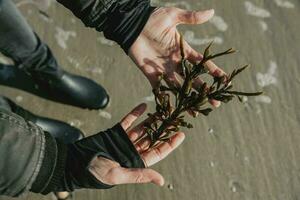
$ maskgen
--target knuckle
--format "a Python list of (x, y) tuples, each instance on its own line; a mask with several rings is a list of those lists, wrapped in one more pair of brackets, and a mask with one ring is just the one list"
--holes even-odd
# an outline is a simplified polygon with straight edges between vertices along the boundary
[(155, 154), (157, 155), (158, 159), (162, 159), (162, 154), (160, 150), (158, 149), (154, 149)]
[(142, 148), (141, 144), (136, 144), (136, 149), (138, 152), (142, 150)]
[(195, 24), (197, 21), (197, 16), (196, 11), (191, 11), (190, 14), (191, 23)]
[(124, 127), (128, 127), (130, 124), (130, 116), (127, 116), (123, 121), (122, 125), (123, 124), (126, 126)]
[(135, 119), (134, 118), (139, 116), (141, 111), (140, 112), (141, 108), (142, 107), (140, 107), (136, 108), (131, 114), (133, 115), (131, 115), (131, 119)]
[(171, 6), (172, 7), (165, 7), (163, 11), (165, 16), (171, 21), (177, 20), (180, 13), (180, 11), (181, 9)]

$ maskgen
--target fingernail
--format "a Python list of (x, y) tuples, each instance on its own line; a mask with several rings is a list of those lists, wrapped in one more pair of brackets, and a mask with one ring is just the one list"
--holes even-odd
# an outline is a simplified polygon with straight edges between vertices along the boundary
[(210, 9), (205, 12), (209, 13), (210, 16), (213, 16), (215, 12), (215, 10), (214, 9)]
[(220, 77), (224, 75), (224, 72), (223, 71), (219, 69), (214, 69), (216, 70), (212, 72), (212, 75), (216, 77)]
[(159, 184), (159, 186), (162, 186), (160, 187), (164, 186), (164, 180), (162, 179)]
[(215, 12), (215, 10), (213, 9), (208, 10), (213, 13), (212, 14), (216, 13)]
[(147, 104), (145, 103), (141, 103), (138, 108), (141, 112), (142, 111), (146, 110)]
[(215, 103), (214, 101), (214, 106), (217, 108), (221, 106), (221, 102), (220, 101), (216, 101)]

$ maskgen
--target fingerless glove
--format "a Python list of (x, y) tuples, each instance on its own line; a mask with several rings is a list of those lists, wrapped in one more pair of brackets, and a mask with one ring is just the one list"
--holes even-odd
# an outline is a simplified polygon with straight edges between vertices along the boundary
[(31, 188), (31, 191), (37, 193), (47, 194), (54, 191), (71, 191), (82, 188), (90, 188), (105, 189), (113, 187), (101, 182), (92, 175), (89, 170), (89, 164), (94, 157), (99, 156), (118, 162), (122, 167), (133, 168), (141, 168), (146, 167), (135, 148), (120, 124), (117, 124), (112, 128), (105, 131), (78, 141), (73, 144), (66, 145), (56, 140), (47, 133), (46, 140), (46, 151), (42, 166), (37, 178)]

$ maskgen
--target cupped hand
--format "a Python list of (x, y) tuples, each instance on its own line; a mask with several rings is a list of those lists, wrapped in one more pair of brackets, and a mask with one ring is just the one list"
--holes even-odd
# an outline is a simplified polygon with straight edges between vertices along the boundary
[[(150, 143), (150, 139), (137, 140), (144, 135), (144, 123), (150, 120), (147, 119), (136, 126), (132, 128), (132, 124), (145, 112), (146, 108), (146, 104), (141, 104), (135, 108), (121, 120), (120, 124), (126, 132), (130, 140), (131, 140), (144, 163), (146, 167), (149, 167), (160, 161), (177, 148), (183, 141), (185, 137), (184, 133), (178, 132), (173, 135), (168, 142), (161, 143), (150, 149), (148, 148)], [(122, 167), (116, 162), (99, 156), (93, 159), (90, 164), (89, 169), (92, 174), (100, 181), (106, 184), (111, 185), (115, 185), (131, 183), (149, 183), (151, 182), (157, 185), (162, 186), (164, 183), (164, 179), (161, 174), (160, 174), (154, 170), (147, 168), (126, 168)]]
[[(178, 87), (180, 83), (181, 66), (180, 68), (181, 61), (180, 44), (180, 35), (177, 29), (177, 25), (182, 24), (202, 24), (214, 16), (214, 10), (198, 11), (200, 12), (192, 11), (188, 11), (173, 7), (160, 7), (153, 11), (142, 32), (130, 48), (129, 51), (129, 56), (141, 70), (150, 82), (151, 86), (155, 87), (159, 81), (162, 74), (164, 74), (164, 79), (169, 86)], [(195, 64), (201, 60), (203, 56), (192, 48), (186, 41), (183, 41), (184, 54), (188, 60)], [(219, 77), (225, 75), (224, 71), (218, 67), (213, 62), (208, 61), (206, 65), (211, 75)], [(198, 87), (204, 82), (200, 79), (197, 79), (194, 87)], [(210, 103), (217, 108), (220, 104), (220, 102), (214, 100)]]

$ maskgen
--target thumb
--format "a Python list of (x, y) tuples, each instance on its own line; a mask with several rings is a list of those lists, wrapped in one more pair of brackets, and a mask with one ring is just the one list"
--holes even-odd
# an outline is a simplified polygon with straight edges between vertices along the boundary
[(150, 169), (132, 168), (120, 168), (117, 170), (121, 170), (117, 173), (120, 174), (117, 179), (117, 183), (115, 184), (122, 184), (135, 183), (139, 184), (144, 183), (149, 183), (151, 182), (159, 186), (163, 186), (164, 184), (164, 179), (162, 175), (154, 170)]
[(178, 11), (178, 18), (179, 24), (201, 24), (206, 22), (214, 16), (214, 9), (207, 10), (203, 11), (188, 11), (180, 9)]

